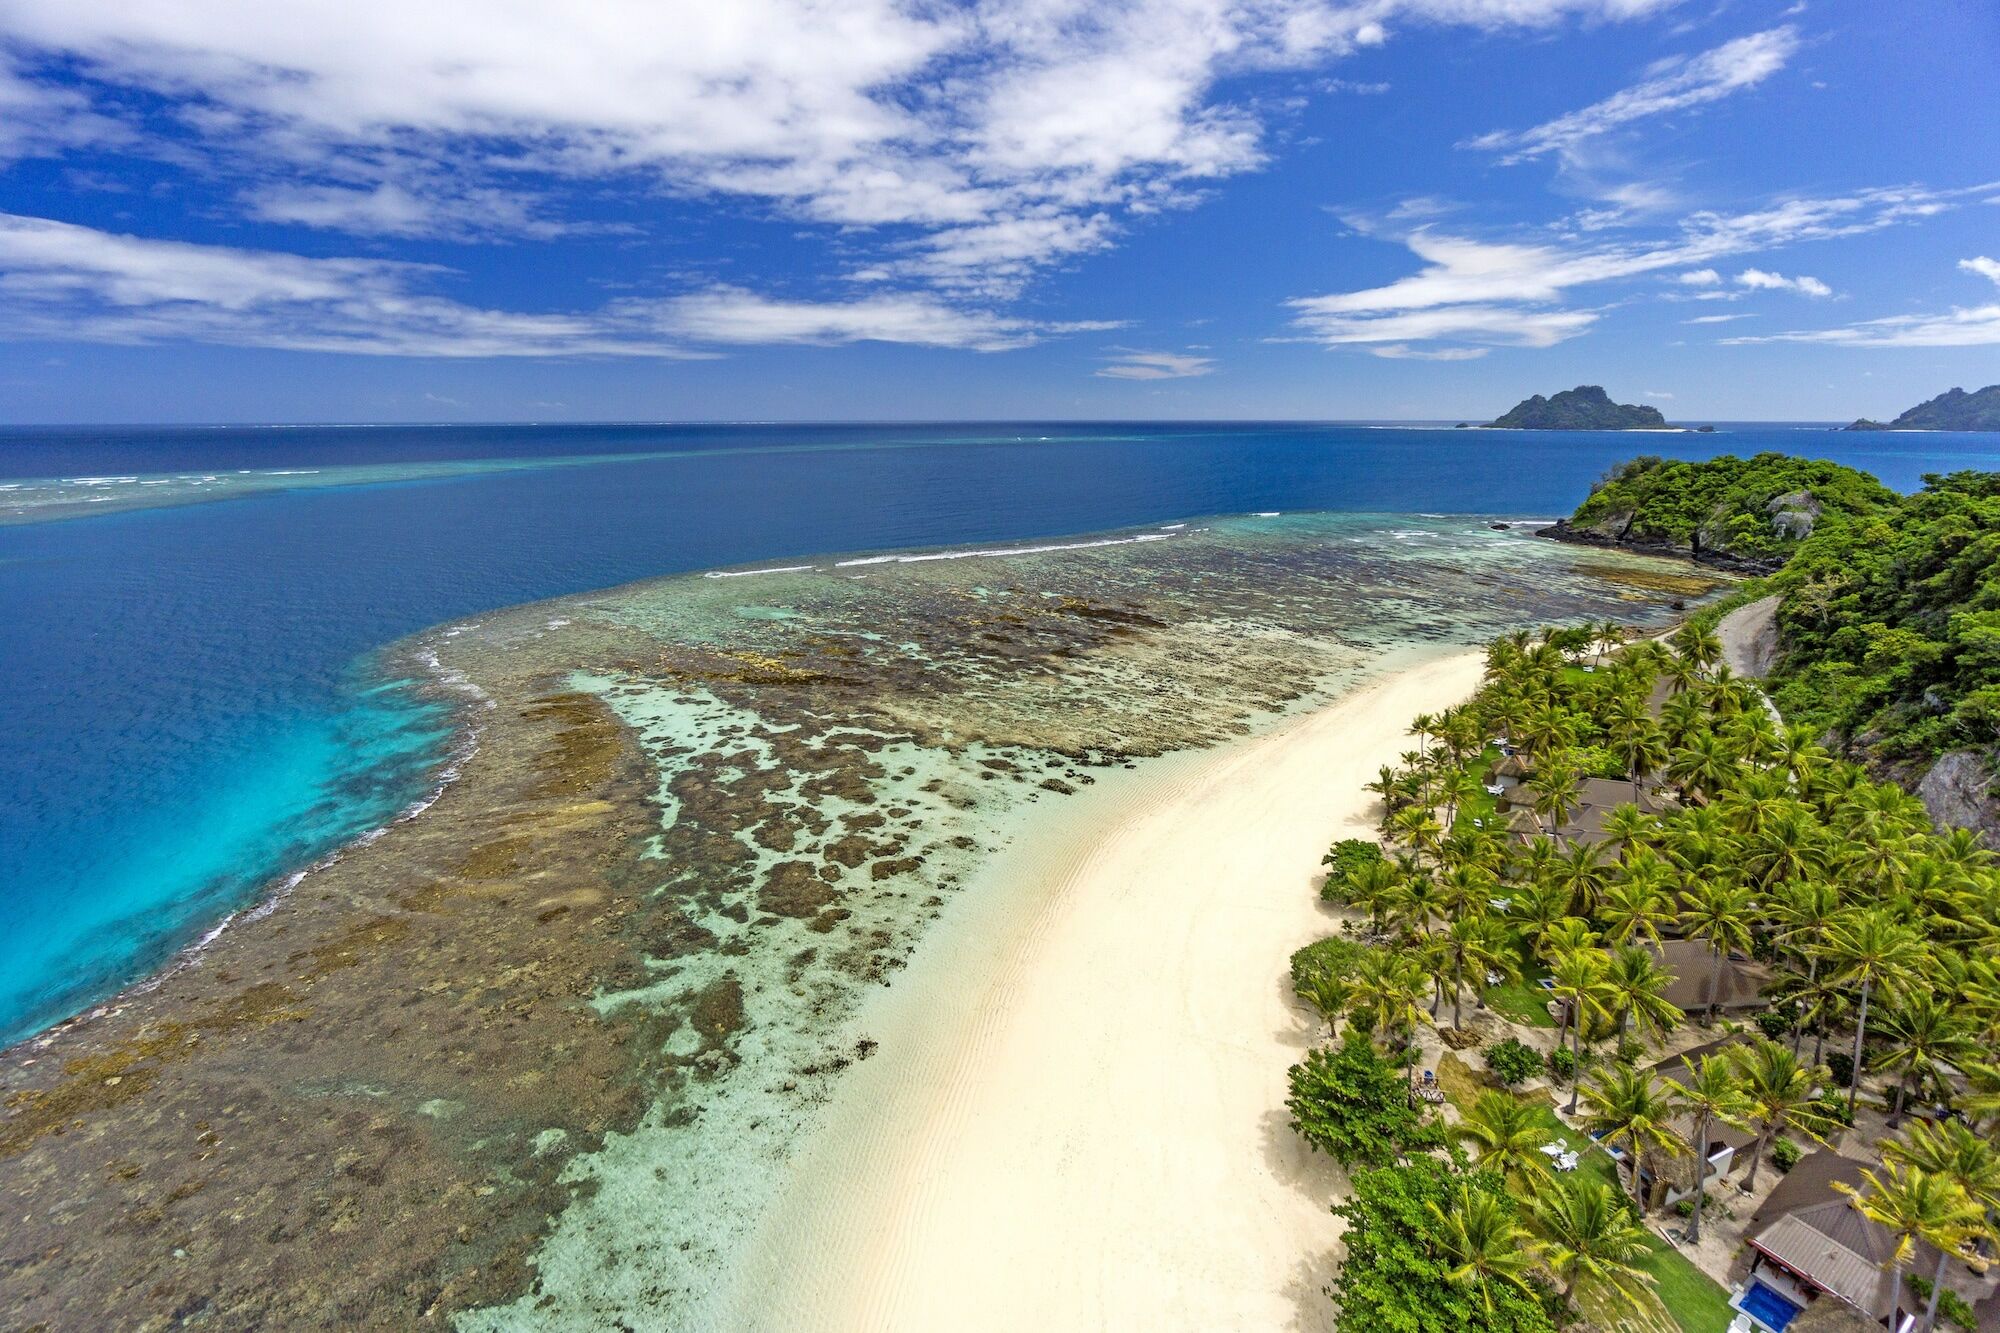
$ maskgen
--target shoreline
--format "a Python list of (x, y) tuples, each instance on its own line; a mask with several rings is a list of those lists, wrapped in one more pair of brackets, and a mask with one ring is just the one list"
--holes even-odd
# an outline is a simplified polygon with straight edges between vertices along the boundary
[(1007, 891), (973, 894), (870, 1016), (885, 1052), (847, 1080), (738, 1272), (730, 1327), (1331, 1327), (1332, 1311), (1319, 1292), (1340, 1227), (1329, 1210), (1340, 1169), (1288, 1131), (1285, 1070), (1319, 1037), (1320, 1023), (1291, 997), (1283, 959), (1333, 928), (1338, 916), (1311, 892), (1324, 848), (1340, 836), (1371, 831), (1373, 801), (1361, 784), (1402, 750), (1408, 716), (1454, 704), (1477, 688), (1484, 655), (1460, 651), (1387, 668), (1262, 734), (1183, 758), (1132, 792), (1111, 794), (991, 864), (982, 877)]

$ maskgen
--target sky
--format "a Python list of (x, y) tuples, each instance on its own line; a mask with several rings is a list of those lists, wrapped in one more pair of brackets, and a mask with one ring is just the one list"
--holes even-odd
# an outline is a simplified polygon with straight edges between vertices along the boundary
[(2000, 382), (2000, 4), (1987, 0), (741, 0), (61, 0), (0, 0), (0, 423), (574, 420), (1489, 419), (1528, 394), (1590, 383), (1684, 421), (1884, 419), (1947, 388)]

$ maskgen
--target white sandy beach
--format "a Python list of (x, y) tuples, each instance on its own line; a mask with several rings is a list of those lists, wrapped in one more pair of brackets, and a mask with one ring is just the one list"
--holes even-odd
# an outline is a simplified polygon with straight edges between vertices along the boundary
[(1161, 781), (1064, 803), (1049, 829), (992, 866), (1007, 892), (989, 883), (920, 955), (873, 1019), (883, 1049), (840, 1083), (827, 1127), (793, 1166), (792, 1186), (740, 1269), (730, 1326), (799, 1329), (1317, 1329), (1332, 1323), (1321, 1288), (1331, 1275), (1339, 1224), (1327, 1210), (1339, 1173), (1289, 1131), (1285, 1072), (1322, 1029), (1288, 993), (1288, 953), (1332, 928), (1312, 889), (1328, 842), (1372, 828), (1372, 799), (1361, 786), (1409, 745), (1407, 720), (1463, 700), (1478, 684), (1481, 656), (1462, 653), (1385, 676), (1268, 734), (1169, 766)]

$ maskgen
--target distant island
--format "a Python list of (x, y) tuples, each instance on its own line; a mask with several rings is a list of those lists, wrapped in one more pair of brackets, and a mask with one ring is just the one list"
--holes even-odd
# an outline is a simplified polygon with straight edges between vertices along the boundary
[(1585, 385), (1547, 397), (1537, 394), (1518, 404), (1506, 414), (1487, 424), (1487, 428), (1551, 430), (1662, 430), (1671, 429), (1659, 409), (1647, 406), (1614, 403), (1602, 387)]
[(1908, 410), (1887, 424), (1864, 418), (1856, 421), (1844, 429), (1856, 431), (1897, 430), (2000, 431), (2000, 383), (1969, 393), (1956, 387)]

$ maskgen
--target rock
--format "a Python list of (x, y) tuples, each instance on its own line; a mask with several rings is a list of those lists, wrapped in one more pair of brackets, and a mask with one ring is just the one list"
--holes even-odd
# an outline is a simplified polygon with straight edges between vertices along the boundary
[(2000, 776), (1987, 756), (1977, 751), (1963, 750), (1940, 756), (1917, 785), (1916, 793), (1938, 826), (1968, 828), (1980, 833), (1988, 848), (2000, 848), (2000, 805), (1991, 789)]
[(1490, 528), (1497, 531), (1505, 531), (1510, 530), (1512, 525), (1506, 522), (1494, 522), (1489, 524)]
[(1774, 497), (1766, 506), (1774, 530), (1786, 538), (1801, 539), (1810, 536), (1824, 508), (1809, 491), (1801, 490)]

